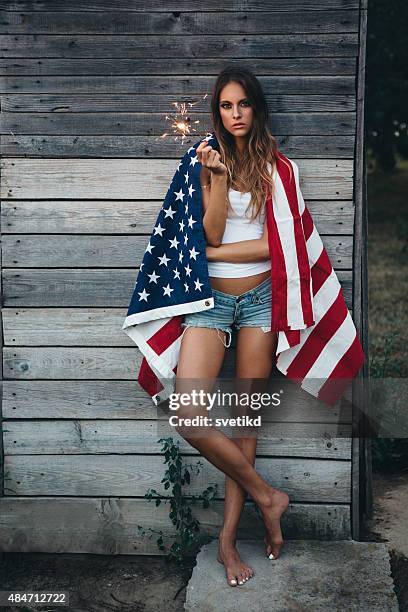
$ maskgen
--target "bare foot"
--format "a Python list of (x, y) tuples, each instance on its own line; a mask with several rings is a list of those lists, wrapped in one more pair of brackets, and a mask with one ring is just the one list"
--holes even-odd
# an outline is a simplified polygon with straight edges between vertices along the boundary
[(219, 536), (219, 540), (217, 560), (225, 566), (227, 581), (230, 586), (235, 586), (243, 584), (254, 575), (253, 569), (248, 565), (242, 561), (235, 546), (235, 539), (228, 538), (221, 529)]
[(262, 513), (266, 531), (266, 536), (264, 539), (267, 557), (271, 559), (277, 559), (280, 555), (281, 550), (283, 543), (283, 539), (280, 524), (281, 515), (286, 511), (289, 505), (289, 496), (284, 492), (271, 487), (271, 493), (269, 502), (261, 506), (259, 506)]

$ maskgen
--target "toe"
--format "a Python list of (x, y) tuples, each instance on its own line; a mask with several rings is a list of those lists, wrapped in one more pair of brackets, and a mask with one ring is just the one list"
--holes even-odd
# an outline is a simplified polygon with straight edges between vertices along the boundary
[(237, 586), (238, 583), (237, 576), (231, 573), (232, 574), (229, 574), (227, 579), (229, 584), (232, 586)]

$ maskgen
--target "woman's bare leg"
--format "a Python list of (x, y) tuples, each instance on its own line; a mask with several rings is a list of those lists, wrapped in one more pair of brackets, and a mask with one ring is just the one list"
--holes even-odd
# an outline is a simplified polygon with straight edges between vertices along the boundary
[[(245, 491), (249, 493), (254, 501), (259, 507), (263, 516), (266, 529), (271, 535), (276, 533), (276, 522), (287, 507), (289, 499), (286, 494), (271, 487), (255, 470), (252, 464), (237, 445), (220, 431), (213, 427), (189, 427), (184, 424), (180, 424), (175, 428), (184, 438), (214, 465), (239, 483)], [(218, 376), (224, 358), (225, 348), (220, 339), (216, 330), (204, 328), (188, 328), (184, 334), (180, 351), (177, 373), (175, 393), (189, 393), (193, 388), (211, 392), (213, 384), (210, 379)], [(182, 418), (190, 418), (194, 416), (211, 416), (205, 406), (195, 406), (191, 403), (187, 406), (180, 406), (176, 414)], [(199, 383), (192, 387), (193, 379), (198, 379)], [(231, 578), (228, 584), (234, 584)]]
[[(226, 572), (227, 578), (231, 575), (235, 575), (246, 580), (252, 577), (255, 573), (252, 567), (242, 560), (236, 546), (236, 538), (237, 530), (242, 511), (247, 495), (246, 491), (233, 479), (225, 474), (225, 487), (224, 516), (223, 525), (219, 533), (218, 561), (224, 564)], [(252, 437), (238, 438), (232, 438), (232, 441), (236, 444), (254, 467), (256, 454), (257, 436)]]
[[(251, 379), (262, 379), (266, 382), (270, 375), (275, 359), (277, 340), (276, 334), (271, 332), (265, 333), (258, 327), (242, 327), (238, 333), (237, 344), (236, 367), (237, 391), (250, 393), (252, 389)], [(220, 532), (219, 543), (219, 556), (226, 558), (232, 553), (232, 557), (239, 556), (236, 546), (236, 534), (240, 518), (247, 494), (240, 484), (226, 475), (225, 483), (224, 523)], [(248, 437), (237, 438), (233, 440), (241, 449), (252, 465), (255, 465), (257, 438), (255, 429)], [(274, 542), (267, 542), (266, 553), (268, 557), (272, 551), (276, 559), (279, 555), (281, 535), (280, 527), (276, 531)], [(246, 577), (251, 577), (254, 573), (251, 567), (243, 563), (243, 572)], [(257, 384), (256, 391), (261, 392), (265, 390)], [(248, 414), (254, 417), (254, 411), (248, 409)]]

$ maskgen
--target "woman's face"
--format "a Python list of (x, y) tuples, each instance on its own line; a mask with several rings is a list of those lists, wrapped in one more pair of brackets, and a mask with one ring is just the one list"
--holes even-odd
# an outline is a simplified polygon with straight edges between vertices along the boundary
[[(225, 129), (229, 131), (234, 137), (241, 137), (245, 136), (251, 131), (253, 120), (253, 109), (251, 104), (246, 97), (246, 93), (241, 84), (232, 81), (223, 87), (220, 93), (219, 104), (219, 110)], [(243, 127), (235, 127), (235, 124), (243, 124)]]

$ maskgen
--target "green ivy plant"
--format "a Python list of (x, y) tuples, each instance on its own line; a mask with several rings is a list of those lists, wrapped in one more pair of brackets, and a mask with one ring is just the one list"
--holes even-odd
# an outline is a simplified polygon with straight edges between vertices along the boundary
[(164, 443), (161, 450), (164, 454), (165, 462), (168, 466), (161, 481), (166, 490), (170, 489), (170, 495), (166, 497), (159, 493), (154, 489), (149, 489), (144, 496), (150, 501), (155, 500), (156, 507), (162, 503), (170, 503), (169, 517), (176, 529), (176, 534), (170, 548), (165, 546), (162, 531), (150, 528), (146, 531), (141, 525), (137, 526), (140, 534), (152, 538), (154, 533), (158, 534), (157, 543), (159, 550), (166, 553), (168, 562), (172, 560), (182, 563), (186, 557), (197, 552), (202, 544), (209, 542), (211, 538), (200, 533), (200, 523), (193, 515), (191, 505), (196, 505), (199, 500), (204, 508), (208, 508), (212, 499), (217, 495), (218, 487), (216, 483), (212, 486), (207, 487), (200, 495), (184, 495), (183, 487), (190, 484), (190, 476), (191, 472), (199, 473), (204, 464), (200, 461), (193, 465), (184, 463), (180, 450), (179, 441), (175, 443), (172, 437), (158, 439), (158, 443)]

